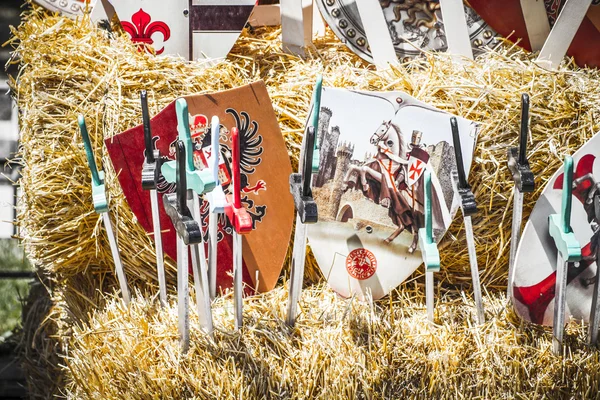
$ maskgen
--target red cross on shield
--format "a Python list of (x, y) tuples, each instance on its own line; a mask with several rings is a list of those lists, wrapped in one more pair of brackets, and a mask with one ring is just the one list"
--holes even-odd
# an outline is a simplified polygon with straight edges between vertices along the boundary
[(429, 158), (429, 154), (423, 149), (418, 147), (414, 147), (410, 152), (408, 162), (406, 182), (409, 187), (416, 183), (422, 176)]

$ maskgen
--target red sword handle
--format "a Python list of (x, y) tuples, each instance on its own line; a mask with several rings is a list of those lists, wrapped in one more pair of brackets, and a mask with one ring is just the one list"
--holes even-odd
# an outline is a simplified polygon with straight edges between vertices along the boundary
[(231, 165), (233, 181), (233, 193), (226, 196), (227, 204), (225, 208), (225, 213), (233, 227), (238, 234), (245, 234), (252, 231), (252, 219), (250, 215), (242, 205), (241, 198), (241, 184), (240, 161), (240, 145), (239, 130), (235, 127), (231, 129), (232, 151), (232, 163)]

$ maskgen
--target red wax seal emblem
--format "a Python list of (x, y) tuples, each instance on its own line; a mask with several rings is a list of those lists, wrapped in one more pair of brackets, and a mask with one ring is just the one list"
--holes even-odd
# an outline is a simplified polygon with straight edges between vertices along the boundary
[(367, 249), (361, 248), (352, 251), (346, 258), (346, 268), (349, 275), (359, 280), (365, 280), (371, 277), (375, 272), (377, 268), (377, 261), (373, 253)]

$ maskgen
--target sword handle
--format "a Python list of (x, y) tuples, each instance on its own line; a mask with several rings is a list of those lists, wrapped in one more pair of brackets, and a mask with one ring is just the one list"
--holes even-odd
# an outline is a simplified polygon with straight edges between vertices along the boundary
[[(320, 111), (321, 105), (322, 83), (323, 80), (322, 75), (318, 74), (313, 94), (313, 102), (312, 119), (311, 124), (314, 129), (315, 137), (319, 131), (318, 128)], [(312, 163), (312, 170), (315, 174), (318, 172), (320, 159), (318, 142), (315, 139), (313, 147), (315, 151), (313, 152)]]
[(155, 162), (154, 153), (152, 142), (152, 138), (149, 113), (147, 99), (147, 94), (146, 90), (141, 90), (140, 94), (141, 106), (142, 108), (143, 126), (145, 145), (146, 150), (145, 155), (146, 161), (149, 165)]
[(213, 116), (211, 120), (211, 136), (212, 158), (212, 166), (213, 178), (217, 186), (220, 184), (219, 177), (220, 146), (219, 144), (220, 126), (220, 121), (217, 116)]
[(572, 196), (573, 173), (574, 165), (573, 158), (570, 156), (565, 156), (564, 165), (563, 185), (562, 200), (562, 210), (561, 217), (562, 227), (563, 233), (567, 233), (571, 232), (571, 223), (570, 225), (571, 218)]
[(529, 129), (529, 115), (530, 101), (528, 93), (524, 93), (521, 98), (522, 102), (521, 115), (521, 126), (519, 142), (519, 154), (518, 163), (523, 165), (527, 162), (526, 155), (527, 145), (527, 141)]
[(427, 243), (433, 243), (432, 226), (432, 204), (431, 200), (432, 192), (431, 185), (432, 187), (431, 173), (427, 168), (424, 172), (425, 193), (424, 204), (424, 214), (426, 235), (426, 239)]
[(178, 137), (183, 143), (186, 149), (186, 166), (188, 171), (195, 171), (195, 168), (193, 160), (193, 147), (191, 139), (190, 129), (189, 124), (189, 117), (188, 106), (187, 101), (183, 98), (179, 98), (176, 102), (177, 126), (178, 133)]
[(303, 163), (302, 170), (302, 195), (305, 197), (312, 197), (311, 185), (312, 175), (312, 162), (314, 150), (315, 138), (315, 129), (313, 126), (309, 126), (307, 131), (305, 135), (304, 157), (299, 161)]
[(176, 181), (177, 201), (178, 213), (183, 214), (187, 206), (187, 191), (186, 168), (185, 164), (186, 162), (186, 151), (184, 143), (180, 140), (176, 140)]
[(83, 115), (78, 115), (78, 123), (83, 141), (86, 153), (89, 168), (91, 172), (92, 176), (93, 183), (97, 186), (102, 184), (98, 171), (94, 156), (92, 149), (90, 140), (85, 120)]
[(240, 144), (239, 131), (237, 127), (233, 127), (231, 130), (232, 150), (232, 167), (233, 183), (233, 187), (234, 209), (241, 209), (241, 189), (240, 162)]
[(452, 117), (450, 120), (451, 127), (453, 139), (457, 169), (459, 181), (459, 186), (461, 189), (468, 188), (468, 184), (466, 180), (466, 176), (464, 168), (463, 156), (462, 154), (458, 124), (456, 117)]

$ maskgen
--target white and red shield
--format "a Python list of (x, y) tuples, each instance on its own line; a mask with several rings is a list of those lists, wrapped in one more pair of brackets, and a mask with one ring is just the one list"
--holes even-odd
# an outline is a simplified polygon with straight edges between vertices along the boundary
[(422, 176), (427, 165), (429, 158), (429, 154), (421, 149), (416, 147), (411, 151), (408, 162), (407, 177), (407, 186), (413, 186)]
[[(548, 182), (534, 208), (522, 234), (515, 260), (513, 282), (508, 283), (512, 289), (513, 303), (517, 314), (524, 320), (543, 325), (552, 326), (554, 318), (554, 302), (555, 298), (557, 253), (556, 246), (548, 232), (548, 216), (560, 212), (562, 204), (562, 193), (564, 168), (561, 167)], [(596, 134), (573, 155), (574, 166), (571, 217), (571, 228), (580, 244), (583, 257), (581, 261), (568, 264), (566, 282), (566, 315), (588, 323), (593, 299), (595, 275), (598, 271), (596, 260), (599, 235), (598, 225), (593, 202), (589, 202), (597, 192), (600, 173), (600, 163), (596, 161), (600, 155), (600, 134)]]
[(170, 0), (167, 8), (164, 1), (156, 0), (111, 0), (123, 28), (133, 41), (140, 44), (140, 49), (150, 50), (148, 46), (152, 47), (156, 55), (172, 55), (184, 57), (190, 59), (208, 59), (215, 60), (224, 58), (229, 52), (245, 25), (255, 5), (255, 0), (186, 0)]

